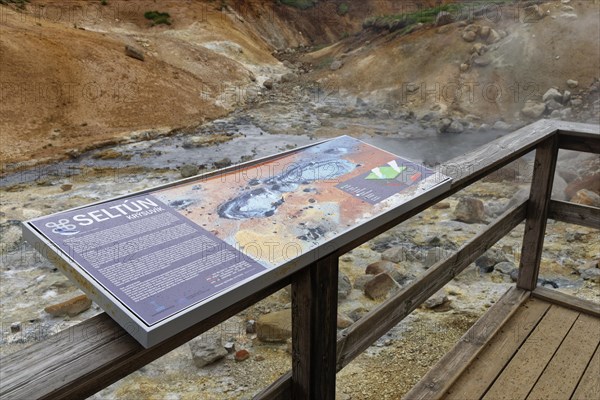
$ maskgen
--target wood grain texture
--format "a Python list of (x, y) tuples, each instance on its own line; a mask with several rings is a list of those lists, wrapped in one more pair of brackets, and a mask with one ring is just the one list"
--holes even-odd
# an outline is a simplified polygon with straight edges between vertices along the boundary
[(562, 201), (552, 200), (550, 201), (548, 217), (554, 220), (588, 227), (598, 229), (600, 229), (600, 209), (596, 207)]
[(503, 325), (499, 331), (485, 346), (473, 361), (455, 381), (443, 397), (444, 400), (478, 399), (482, 397), (522, 344), (535, 328), (550, 307), (550, 303), (530, 297), (526, 303), (522, 304), (514, 315)]
[(527, 217), (523, 239), (519, 272), (517, 283), (518, 287), (528, 290), (532, 290), (537, 286), (537, 282), (547, 220), (548, 210), (554, 177), (558, 148), (558, 136), (553, 136), (542, 143), (537, 147), (532, 182), (527, 210)]
[(559, 291), (542, 287), (538, 287), (532, 292), (532, 296), (549, 302), (555, 304), (600, 318), (600, 304), (596, 303), (559, 292)]
[(525, 399), (571, 328), (579, 315), (578, 312), (557, 306), (552, 305), (550, 309), (496, 380), (484, 396), (483, 400), (520, 400)]
[(292, 398), (292, 373), (293, 372), (289, 371), (283, 375), (267, 387), (255, 395), (253, 398), (257, 400), (288, 400)]
[(575, 323), (563, 341), (527, 398), (529, 400), (548, 399), (552, 398), (559, 399), (569, 399), (575, 390), (600, 341), (600, 319), (581, 313)]
[(334, 256), (328, 256), (296, 274), (292, 284), (292, 399), (297, 400), (307, 400), (312, 399), (335, 400), (336, 363), (337, 323), (338, 265), (338, 258)]
[(453, 348), (441, 358), (435, 366), (403, 397), (408, 400), (432, 400), (440, 398), (483, 348), (488, 341), (493, 337), (529, 297), (529, 292), (512, 286), (465, 334)]
[(600, 392), (600, 348), (599, 346), (587, 367), (571, 399), (574, 400), (584, 400), (597, 399)]
[(521, 222), (525, 215), (526, 201), (508, 211), (491, 223), (485, 229), (464, 245), (458, 251), (448, 258), (437, 263), (431, 267), (416, 281), (408, 285), (399, 292), (378, 306), (343, 332), (341, 340), (338, 344), (341, 348), (338, 353), (338, 371), (346, 365), (374, 342), (398, 323), (474, 261)]
[(600, 141), (596, 138), (588, 138), (578, 137), (563, 135), (559, 135), (559, 147), (563, 149), (589, 153), (600, 154)]
[(169, 340), (148, 349), (144, 348), (105, 313), (96, 316), (45, 340), (3, 358), (0, 373), (0, 396), (3, 400), (12, 399), (62, 399), (85, 398), (117, 381), (227, 319), (290, 283), (289, 277), (275, 284), (246, 298), (230, 307), (183, 331)]

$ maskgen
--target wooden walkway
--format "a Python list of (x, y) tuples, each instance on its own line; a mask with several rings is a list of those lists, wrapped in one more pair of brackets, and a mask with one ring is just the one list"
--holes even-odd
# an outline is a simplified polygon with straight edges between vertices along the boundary
[[(482, 317), (485, 323), (476, 323), (454, 348), (407, 394), (406, 399), (422, 399), (468, 400), (475, 399), (494, 400), (498, 399), (515, 400), (563, 399), (586, 400), (600, 399), (600, 306), (568, 296), (554, 293), (549, 290), (538, 290), (528, 297), (528, 293), (512, 289)], [(450, 370), (447, 364), (452, 361), (461, 363), (461, 367)]]

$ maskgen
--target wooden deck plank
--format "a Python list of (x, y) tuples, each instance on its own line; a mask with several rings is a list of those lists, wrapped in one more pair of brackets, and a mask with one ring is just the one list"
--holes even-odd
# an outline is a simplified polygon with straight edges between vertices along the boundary
[(596, 303), (570, 295), (565, 294), (553, 289), (544, 288), (540, 286), (535, 289), (532, 293), (532, 296), (546, 301), (555, 304), (591, 315), (600, 318), (600, 304)]
[(512, 286), (466, 333), (454, 347), (439, 360), (435, 367), (428, 372), (419, 383), (412, 388), (405, 398), (412, 400), (440, 398), (452, 383), (454, 377), (458, 376), (463, 369), (469, 364), (488, 341), (495, 334), (529, 297), (529, 292), (517, 288)]
[(538, 379), (578, 317), (579, 313), (553, 304), (550, 309), (510, 362), (499, 376), (483, 398), (487, 400), (514, 400), (525, 399), (531, 389)]
[(514, 315), (488, 343), (476, 358), (452, 385), (443, 398), (449, 400), (480, 399), (516, 352), (542, 319), (551, 305), (544, 301), (536, 299), (529, 299), (526, 303), (522, 304)]
[(600, 391), (600, 347), (598, 347), (577, 387), (577, 388), (571, 399), (572, 400), (588, 400), (597, 398)]
[(573, 393), (600, 341), (600, 319), (590, 316), (581, 313), (573, 326), (530, 393), (527, 398), (531, 400), (546, 399), (568, 399)]

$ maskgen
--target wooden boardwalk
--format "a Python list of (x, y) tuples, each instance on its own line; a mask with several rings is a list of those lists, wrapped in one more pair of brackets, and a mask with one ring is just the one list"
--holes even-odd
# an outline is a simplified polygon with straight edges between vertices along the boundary
[[(529, 292), (512, 289), (482, 317), (483, 323), (477, 322), (453, 349), (406, 395), (406, 399), (422, 399), (469, 400), (473, 399), (496, 400), (504, 399), (517, 400), (561, 399), (590, 400), (600, 398), (600, 306), (543, 289), (528, 296)], [(460, 363), (460, 368), (447, 368), (452, 361)]]

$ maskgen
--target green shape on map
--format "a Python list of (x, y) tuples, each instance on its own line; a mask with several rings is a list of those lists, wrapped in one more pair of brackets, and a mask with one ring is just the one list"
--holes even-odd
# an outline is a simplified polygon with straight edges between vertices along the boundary
[(393, 168), (389, 166), (383, 166), (379, 168), (380, 173), (381, 177), (373, 172), (372, 172), (364, 179), (371, 180), (375, 180), (394, 179), (399, 175), (401, 171), (405, 169), (406, 168), (402, 167), (401, 166), (400, 171), (397, 171)]

